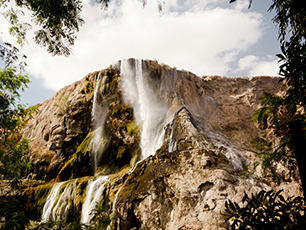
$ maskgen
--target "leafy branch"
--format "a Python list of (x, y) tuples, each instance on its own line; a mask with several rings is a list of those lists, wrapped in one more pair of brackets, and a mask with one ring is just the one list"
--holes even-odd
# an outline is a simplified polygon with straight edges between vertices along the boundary
[(266, 191), (262, 190), (257, 194), (253, 194), (249, 197), (245, 191), (244, 196), (241, 203), (245, 204), (242, 208), (235, 202), (228, 200), (225, 204), (225, 213), (223, 214), (227, 221), (230, 222), (230, 226), (226, 228), (230, 230), (245, 229), (301, 229), (305, 229), (306, 225), (305, 212), (305, 203), (303, 197), (290, 197), (286, 200), (281, 194), (282, 190), (275, 192), (274, 190)]

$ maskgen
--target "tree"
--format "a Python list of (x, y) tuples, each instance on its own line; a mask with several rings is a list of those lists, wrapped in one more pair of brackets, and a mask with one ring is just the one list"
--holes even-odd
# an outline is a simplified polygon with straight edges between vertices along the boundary
[[(25, 14), (23, 9), (25, 8), (31, 12), (32, 21), (41, 28), (36, 31), (34, 39), (37, 44), (47, 48), (47, 51), (53, 55), (62, 55), (69, 56), (71, 53), (71, 49), (77, 37), (76, 34), (84, 22), (80, 15), (82, 8), (82, 2), (79, 0), (54, 0), (50, 1), (40, 0), (0, 0), (0, 9), (4, 10), (3, 14), (11, 25), (9, 30), (10, 34), (17, 37), (17, 44), (22, 45), (26, 40), (26, 32), (31, 29), (32, 25), (28, 23), (19, 21), (20, 16)], [(98, 3), (105, 7), (107, 7), (109, 0), (97, 0)], [(7, 48), (1, 45), (0, 49), (8, 50)]]
[(267, 229), (271, 230), (290, 229), (300, 230), (305, 229), (306, 225), (305, 212), (304, 214), (305, 206), (304, 199), (300, 197), (294, 198), (290, 197), (286, 200), (281, 194), (282, 190), (276, 192), (272, 190), (266, 192), (263, 190), (256, 195), (252, 194), (250, 198), (246, 192), (241, 202), (245, 204), (245, 207), (240, 207), (236, 202), (226, 201), (224, 215), (226, 221), (231, 220), (230, 227), (227, 227), (228, 230), (243, 229)]
[(22, 136), (22, 129), (25, 125), (27, 120), (35, 108), (24, 109), (26, 107), (15, 102), (19, 99), (19, 90), (24, 90), (24, 89), (30, 81), (28, 76), (16, 73), (16, 68), (6, 68), (0, 71), (0, 147), (0, 178), (10, 180), (12, 188), (16, 189), (20, 183), (20, 177), (23, 172), (29, 169), (29, 166), (26, 162), (24, 154), (28, 149), (28, 144), (26, 140), (21, 140)]
[[(301, 165), (306, 158), (306, 146), (301, 146), (301, 141), (291, 140), (291, 137), (297, 136), (300, 137), (304, 135), (306, 124), (305, 110), (306, 108), (306, 24), (306, 2), (298, 0), (273, 0), (272, 4), (268, 10), (276, 13), (273, 21), (278, 24), (279, 30), (279, 37), (282, 54), (277, 54), (281, 64), (279, 73), (283, 78), (279, 81), (285, 83), (288, 87), (285, 95), (282, 97), (266, 93), (261, 97), (262, 101), (262, 107), (254, 115), (255, 120), (259, 122), (264, 119), (268, 118), (270, 125), (274, 130), (276, 135), (281, 138), (281, 146), (291, 150), (294, 148), (298, 165)], [(301, 167), (299, 167), (303, 187), (306, 192), (306, 171)], [(276, 156), (275, 151), (281, 149), (277, 147), (273, 154)], [(305, 143), (305, 138), (300, 139)], [(237, 0), (230, 0), (231, 3)], [(250, 0), (250, 4), (253, 2)], [(283, 150), (281, 154), (285, 152)]]
[[(20, 188), (22, 175), (30, 168), (30, 164), (26, 160), (25, 154), (28, 150), (29, 146), (27, 140), (22, 139), (22, 130), (26, 123), (27, 119), (31, 117), (32, 112), (36, 111), (36, 107), (31, 107), (26, 110), (24, 106), (17, 103), (20, 96), (19, 91), (24, 89), (30, 81), (28, 76), (18, 73), (16, 67), (7, 67), (0, 71), (0, 179), (8, 180), (12, 189), (15, 190)], [(25, 226), (29, 223), (29, 219), (25, 217), (24, 212), (20, 211), (19, 202), (14, 198), (12, 198), (0, 203), (1, 207), (0, 212), (0, 217), (1, 229), (25, 229)]]
[[(29, 77), (22, 73), (24, 66), (24, 57), (20, 57), (18, 49), (8, 44), (4, 44), (9, 48), (5, 50), (0, 50), (0, 57), (4, 60), (5, 68), (0, 71), (0, 179), (8, 180), (11, 188), (15, 190), (19, 189), (21, 184), (21, 178), (30, 167), (30, 165), (27, 161), (25, 155), (29, 149), (28, 140), (22, 139), (22, 130), (26, 123), (27, 119), (31, 118), (33, 112), (37, 111), (36, 107), (25, 108), (25, 106), (18, 103), (20, 96), (19, 92), (24, 90), (30, 82)], [(18, 200), (14, 198), (10, 198), (5, 201), (0, 203), (0, 223), (1, 229), (25, 229), (25, 226), (29, 224), (29, 219), (25, 216), (24, 212), (20, 209)], [(13, 64), (19, 60), (19, 67), (13, 66)]]
[[(22, 74), (26, 65), (26, 55), (20, 55), (19, 50), (16, 46), (9, 43), (4, 43), (0, 45), (0, 58), (5, 62), (5, 68), (0, 71), (0, 144), (0, 174), (3, 179), (10, 179), (12, 188), (17, 188), (19, 183), (19, 178), (23, 171), (27, 170), (29, 166), (25, 161), (24, 154), (28, 149), (27, 141), (21, 139), (21, 131), (25, 124), (26, 119), (30, 117), (35, 108), (31, 108), (25, 109), (25, 106), (18, 104), (17, 101), (20, 97), (19, 92), (24, 90), (30, 81), (28, 76)], [(31, 29), (32, 25), (28, 23), (19, 21), (20, 15), (24, 15), (24, 9), (31, 11), (32, 21), (41, 28), (35, 32), (35, 42), (46, 48), (48, 52), (54, 55), (64, 55), (69, 56), (71, 53), (71, 48), (76, 38), (76, 34), (79, 30), (79, 28), (84, 22), (80, 15), (82, 8), (81, 0), (54, 0), (50, 1), (40, 0), (0, 0), (0, 7), (2, 15), (7, 19), (11, 26), (9, 29), (10, 34), (17, 38), (17, 45), (21, 46), (25, 43), (27, 30)], [(108, 0), (97, 0), (98, 3), (107, 6)], [(18, 67), (13, 65), (18, 62)]]

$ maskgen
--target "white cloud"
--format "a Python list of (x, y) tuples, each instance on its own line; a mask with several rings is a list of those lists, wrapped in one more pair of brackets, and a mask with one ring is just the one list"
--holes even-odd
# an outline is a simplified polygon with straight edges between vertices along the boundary
[[(186, 69), (199, 75), (214, 74), (225, 75), (232, 70), (231, 63), (236, 62), (239, 54), (258, 42), (262, 35), (262, 15), (247, 10), (248, 0), (240, 1), (234, 5), (229, 5), (228, 1), (220, 0), (199, 1), (191, 0), (187, 1), (169, 0), (164, 5), (162, 13), (158, 13), (156, 1), (148, 1), (148, 5), (144, 9), (141, 3), (135, 0), (113, 1), (107, 11), (101, 11), (98, 5), (90, 5), (88, 0), (84, 4), (82, 15), (85, 20), (85, 25), (81, 28), (73, 51), (74, 55), (68, 58), (62, 57), (53, 57), (31, 41), (24, 49), (28, 57), (28, 71), (32, 76), (43, 79), (47, 88), (56, 90), (81, 78), (90, 72), (101, 69), (120, 59), (129, 57), (158, 60), (159, 62), (175, 66), (179, 69)], [(220, 7), (215, 7), (216, 3)]]
[(237, 72), (240, 71), (247, 71), (250, 77), (264, 75), (273, 76), (277, 76), (279, 71), (279, 66), (278, 59), (272, 56), (268, 56), (264, 58), (252, 55), (249, 55), (242, 58), (238, 61), (238, 67)]

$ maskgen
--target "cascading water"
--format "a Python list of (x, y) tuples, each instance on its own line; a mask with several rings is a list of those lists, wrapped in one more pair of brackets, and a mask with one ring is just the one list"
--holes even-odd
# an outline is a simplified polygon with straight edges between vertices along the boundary
[[(148, 81), (148, 77), (143, 70), (143, 60), (135, 60), (135, 66), (131, 66), (128, 60), (122, 60), (120, 68), (121, 74), (121, 89), (123, 92), (123, 98), (125, 102), (130, 103), (133, 109), (135, 118), (137, 122), (141, 127), (141, 134), (140, 138), (142, 155), (142, 159), (154, 154), (157, 149), (161, 146), (163, 138), (167, 114), (169, 106), (165, 101), (159, 97)], [(93, 166), (94, 172), (98, 168), (103, 152), (105, 146), (104, 127), (107, 114), (108, 104), (103, 98), (100, 88), (100, 84), (104, 85), (106, 77), (106, 72), (104, 77), (99, 74), (93, 96), (92, 114), (93, 136), (90, 146), (92, 152)], [(76, 193), (74, 183), (70, 182), (66, 182), (65, 188), (63, 188), (65, 182), (58, 183), (54, 185), (46, 201), (42, 217), (43, 222), (50, 220), (65, 220), (68, 214), (67, 210), (69, 205), (71, 206), (72, 195)], [(103, 202), (103, 193), (105, 186), (109, 181), (109, 176), (96, 176), (89, 179), (87, 187), (84, 201), (82, 206), (80, 223), (89, 224), (93, 216), (92, 211), (98, 202)], [(116, 194), (113, 204), (111, 216), (115, 213), (116, 200), (121, 190), (121, 187)]]
[(127, 60), (121, 60), (121, 74), (122, 76), (121, 87), (123, 91), (125, 101), (130, 103), (133, 108), (135, 117), (139, 125), (141, 125), (141, 143), (142, 159), (154, 154), (157, 149), (161, 146), (161, 142), (163, 134), (163, 128), (165, 124), (165, 120), (168, 109), (169, 109), (166, 103), (158, 97), (156, 93), (150, 85), (147, 80), (143, 73), (143, 69), (142, 60), (135, 60), (135, 71), (133, 71), (133, 68)]
[(50, 219), (52, 211), (52, 208), (55, 202), (58, 197), (60, 191), (61, 185), (62, 187), (63, 182), (58, 183), (54, 184), (50, 193), (46, 200), (43, 210), (42, 216), (41, 218), (41, 222), (46, 222)]
[[(75, 203), (73, 202), (76, 192), (76, 180), (73, 182), (61, 182), (54, 185), (48, 197), (44, 206), (41, 221), (42, 222), (66, 220), (68, 215), (68, 209)], [(94, 130), (92, 140), (90, 144), (90, 148), (92, 152), (92, 162), (94, 172), (98, 168), (103, 152), (103, 147), (105, 147), (104, 128), (108, 103), (102, 104), (100, 98), (102, 96), (99, 89), (100, 81), (103, 85), (103, 81), (106, 77), (106, 70), (104, 78), (99, 74), (93, 96), (92, 115), (92, 122)], [(99, 177), (89, 179), (84, 202), (82, 206), (81, 217), (81, 223), (89, 224), (92, 217), (92, 211), (95, 207), (96, 203), (103, 199), (101, 195), (103, 191), (105, 183), (109, 181), (107, 176), (97, 176)], [(63, 189), (64, 183), (67, 183), (64, 188)]]
[(58, 200), (57, 204), (55, 206), (52, 211), (52, 220), (56, 221), (61, 220), (66, 220), (67, 218), (69, 206), (74, 204), (73, 200), (75, 199), (74, 194), (75, 196), (74, 188), (75, 190), (75, 185), (77, 180), (76, 180), (72, 183), (68, 183), (65, 188)]
[[(108, 105), (107, 104), (101, 105), (102, 104), (98, 99), (101, 95), (102, 97), (100, 90), (99, 90), (102, 77), (101, 78), (101, 73), (99, 73), (93, 97), (92, 114), (92, 124), (94, 129), (93, 133), (93, 137), (91, 142), (90, 144), (92, 152), (92, 157), (93, 171), (95, 172), (97, 169), (101, 160), (103, 152), (104, 141), (104, 125), (106, 117), (106, 113)], [(104, 79), (106, 79), (107, 73), (107, 71), (105, 71), (105, 75), (102, 81), (102, 84)]]
[(98, 103), (98, 99), (97, 95), (99, 91), (99, 86), (101, 78), (101, 73), (99, 73), (96, 84), (93, 97), (92, 113), (92, 117), (99, 117), (100, 113), (100, 111), (98, 109), (99, 104)]
[(77, 180), (73, 180), (75, 181), (69, 181), (65, 186), (64, 191), (60, 194), (61, 189), (65, 182), (61, 182), (54, 185), (48, 197), (44, 206), (42, 215), (41, 222), (55, 221), (66, 220), (68, 215), (68, 211), (70, 207), (74, 205), (75, 195), (75, 191)]
[(91, 178), (88, 182), (86, 193), (86, 197), (82, 207), (81, 219), (80, 222), (85, 224), (89, 224), (93, 216), (92, 210), (94, 209), (97, 203), (101, 201), (104, 197), (102, 195), (105, 188), (105, 184), (110, 181), (108, 176), (100, 176), (96, 178)]
[[(178, 138), (180, 138), (175, 123), (178, 111), (183, 108), (187, 110), (192, 114), (192, 108), (200, 108), (198, 107), (192, 107), (194, 102), (186, 100), (189, 94), (188, 88), (184, 88), (185, 84), (184, 79), (173, 69), (167, 73), (165, 68), (159, 77), (145, 71), (148, 65), (141, 60), (121, 60), (120, 68), (121, 76), (120, 88), (115, 96), (122, 95), (124, 102), (129, 103), (133, 110), (134, 117), (141, 128), (140, 135), (140, 143), (142, 155), (141, 160), (154, 154), (163, 142), (168, 145), (167, 152), (173, 152), (178, 150), (180, 146)], [(112, 207), (109, 207), (108, 213), (110, 218), (116, 217), (116, 205), (119, 196), (118, 207), (120, 204), (121, 190), (124, 190), (124, 186), (120, 187), (110, 179), (110, 176), (100, 176), (96, 175), (88, 179), (87, 187), (80, 182), (82, 188), (80, 193), (78, 192), (78, 204), (76, 210), (81, 223), (88, 225), (93, 217), (93, 211), (97, 203), (104, 204), (112, 202)], [(112, 79), (107, 79), (106, 70), (104, 75), (100, 73), (97, 79), (95, 89), (93, 94), (92, 115), (92, 139), (89, 146), (92, 154), (92, 163), (93, 171), (96, 171), (102, 159), (103, 153), (103, 149), (106, 149), (107, 139), (105, 135), (105, 124), (107, 116), (107, 110), (115, 105), (121, 105), (121, 98), (116, 101), (107, 102), (107, 96), (102, 89), (104, 85), (112, 81)], [(76, 196), (76, 188), (77, 180), (74, 181), (62, 182), (54, 184), (43, 209), (42, 222), (62, 220), (71, 219), (71, 208), (74, 204), (74, 200)], [(242, 158), (235, 152), (234, 148), (229, 148), (226, 153), (229, 159), (232, 160), (235, 168), (241, 168), (243, 164), (240, 163)], [(225, 141), (216, 134), (212, 133), (208, 138), (215, 138), (214, 142), (224, 146)], [(118, 189), (115, 195), (110, 201), (108, 197), (104, 197), (105, 194), (113, 194), (114, 189)], [(126, 179), (137, 166), (137, 165), (128, 172), (124, 174)], [(192, 144), (198, 148), (199, 143), (195, 137)], [(109, 72), (109, 77), (112, 77), (112, 72)], [(139, 147), (137, 138), (137, 152)], [(79, 206), (83, 200), (82, 208)], [(112, 123), (111, 118), (107, 122)], [(124, 141), (130, 141), (127, 137)], [(83, 181), (86, 183), (87, 178)]]
[[(112, 207), (112, 211), (110, 217), (112, 220), (114, 216), (116, 211), (116, 205), (119, 193), (121, 192), (122, 187), (120, 187), (115, 196), (113, 202)], [(111, 230), (111, 225), (108, 225), (108, 226), (106, 230)]]

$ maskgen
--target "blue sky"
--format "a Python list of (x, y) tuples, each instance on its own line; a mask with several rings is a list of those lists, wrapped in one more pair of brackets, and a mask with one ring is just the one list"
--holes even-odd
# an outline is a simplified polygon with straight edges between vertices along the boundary
[[(102, 69), (123, 58), (134, 58), (151, 59), (177, 68), (190, 71), (200, 76), (205, 75), (218, 75), (230, 77), (250, 77), (260, 75), (269, 75), (276, 76), (278, 71), (278, 64), (275, 54), (280, 53), (277, 30), (276, 25), (271, 22), (274, 13), (266, 12), (273, 1), (261, 0), (254, 0), (250, 9), (248, 9), (249, 0), (240, 0), (236, 3), (230, 5), (228, 0), (166, 0), (163, 4), (163, 11), (159, 13), (157, 7), (157, 1), (149, 1), (145, 9), (138, 0), (112, 0), (107, 11), (101, 10), (97, 4), (93, 4), (90, 0), (83, 0), (84, 5), (82, 15), (85, 21), (78, 34), (78, 38), (73, 49), (73, 55), (68, 58), (64, 57), (53, 57), (42, 48), (32, 42), (33, 32), (28, 33), (28, 43), (21, 49), (28, 57), (27, 73), (31, 76), (32, 83), (22, 96), (22, 103), (34, 104), (40, 103), (49, 98), (59, 89), (84, 77), (87, 73)], [(5, 41), (15, 41), (6, 33), (8, 25), (1, 15), (0, 20), (0, 40)], [(24, 20), (30, 20), (30, 16), (26, 15)]]

